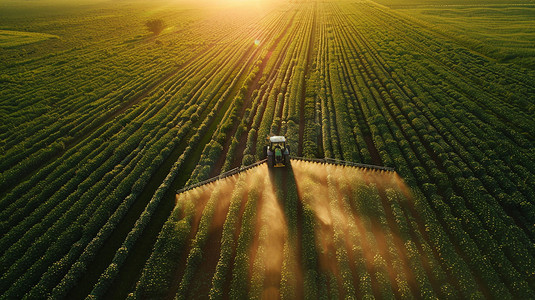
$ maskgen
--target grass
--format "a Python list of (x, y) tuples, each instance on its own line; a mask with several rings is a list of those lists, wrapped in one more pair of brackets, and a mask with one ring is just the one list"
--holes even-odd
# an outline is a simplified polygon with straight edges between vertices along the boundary
[(415, 18), (424, 23), (429, 27), (451, 38), (466, 47), (502, 62), (510, 62), (529, 67), (535, 68), (535, 18), (535, 5), (531, 3), (512, 1), (505, 1), (479, 0), (468, 4), (454, 0), (438, 1), (407, 1), (403, 2), (395, 0), (379, 0), (378, 3), (385, 5), (397, 11)]
[(43, 33), (31, 32), (14, 31), (6, 30), (0, 30), (0, 47), (5, 48), (10, 48), (28, 44), (35, 43), (45, 40), (50, 39), (56, 39), (60, 36)]
[(461, 0), (396, 0), (377, 0), (376, 2), (383, 5), (393, 8), (406, 7), (413, 7), (432, 6), (436, 7), (445, 6), (470, 6), (493, 5), (525, 5), (531, 3), (527, 1), (517, 0), (474, 0), (469, 2)]

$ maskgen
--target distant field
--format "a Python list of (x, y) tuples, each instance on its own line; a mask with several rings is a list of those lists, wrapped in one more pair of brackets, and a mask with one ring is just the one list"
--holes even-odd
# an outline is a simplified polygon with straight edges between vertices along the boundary
[(498, 60), (506, 62), (512, 62), (535, 68), (535, 4), (527, 2), (480, 0), (467, 3), (453, 0), (409, 1), (387, 0), (379, 0), (378, 3), (388, 6), (399, 12), (413, 17), (424, 22), (431, 29), (441, 33), (471, 49)]
[(404, 7), (410, 7), (433, 6), (471, 6), (494, 5), (533, 5), (533, 3), (529, 1), (515, 0), (474, 0), (470, 1), (462, 0), (374, 0), (374, 2), (393, 8)]
[(14, 31), (4, 30), (0, 30), (0, 47), (6, 48), (19, 46), (26, 44), (34, 43), (48, 39), (53, 38), (59, 38), (59, 36), (42, 33), (28, 32)]

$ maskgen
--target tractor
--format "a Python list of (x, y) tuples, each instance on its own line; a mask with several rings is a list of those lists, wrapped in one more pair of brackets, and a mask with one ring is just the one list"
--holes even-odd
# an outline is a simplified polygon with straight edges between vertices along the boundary
[(273, 136), (269, 138), (269, 145), (264, 147), (264, 153), (267, 159), (267, 163), (269, 168), (278, 167), (290, 167), (290, 149), (288, 145), (286, 145), (286, 138), (283, 136)]

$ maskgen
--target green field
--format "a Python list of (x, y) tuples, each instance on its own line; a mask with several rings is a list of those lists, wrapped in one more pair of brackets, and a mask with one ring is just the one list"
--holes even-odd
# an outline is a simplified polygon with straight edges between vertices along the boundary
[(27, 44), (34, 43), (48, 39), (53, 38), (58, 38), (57, 36), (48, 34), (29, 32), (12, 31), (4, 30), (0, 30), (0, 47), (7, 48), (14, 47)]
[(502, 62), (512, 62), (525, 67), (535, 68), (535, 17), (535, 4), (528, 1), (486, 1), (488, 0), (465, 2), (439, 0), (441, 1), (408, 1), (382, 0), (377, 2), (387, 6), (405, 15), (415, 18), (421, 26), (427, 27), (455, 41), (468, 48), (481, 54), (498, 60)]
[[(409, 1), (387, 0), (266, 1), (83, 1), (36, 1), (6, 1), (0, 4), (0, 285), (0, 299), (231, 298), (364, 298), (533, 299), (535, 294), (535, 8), (531, 3), (477, 0), (469, 5), (456, 0)], [(263, 160), (268, 136), (286, 135), (293, 156), (322, 159), (326, 158), (395, 168), (394, 173), (292, 160), (291, 168), (268, 170), (265, 164), (179, 195), (175, 190)], [(148, 20), (162, 20), (164, 25), (155, 35), (145, 25)]]

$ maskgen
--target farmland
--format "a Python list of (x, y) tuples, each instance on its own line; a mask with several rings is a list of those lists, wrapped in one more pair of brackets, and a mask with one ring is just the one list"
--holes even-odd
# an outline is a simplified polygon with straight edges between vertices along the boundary
[[(477, 1), (478, 8), (399, 6), (396, 1), (344, 1), (183, 3), (170, 1), (140, 2), (134, 1), (33, 4), (7, 1), (0, 14), (0, 53), (0, 298), (125, 298), (129, 293), (167, 298), (198, 296), (224, 297), (303, 297), (316, 294), (335, 297), (418, 298), (535, 298), (535, 81), (532, 6)], [(314, 158), (328, 158), (393, 167), (397, 173), (383, 177), (358, 169), (292, 161), (292, 169), (268, 171), (264, 165), (204, 187), (175, 196), (175, 190), (262, 159), (262, 149), (269, 135), (286, 135), (293, 155)], [(517, 32), (513, 38), (484, 29), (496, 15), (502, 16), (504, 33)], [(158, 35), (149, 34), (143, 23), (156, 18), (164, 21), (167, 27)], [(467, 15), (479, 12), (482, 16), (472, 32), (465, 27)], [(274, 228), (267, 225), (269, 220), (279, 220)]]
[(0, 30), (0, 47), (6, 48), (18, 46), (26, 44), (38, 42), (44, 40), (51, 38), (58, 38), (57, 36), (45, 34), (28, 32), (22, 32), (12, 31)]
[[(180, 194), (177, 198), (177, 206), (166, 223), (134, 295), (141, 298), (162, 298), (175, 293), (178, 298), (221, 298), (229, 293), (232, 298), (274, 298), (280, 294), (283, 298), (313, 298), (317, 295), (345, 298), (356, 295), (357, 290), (364, 296), (382, 295), (390, 297), (394, 295), (408, 297), (420, 289), (427, 293), (434, 294), (422, 264), (435, 268), (438, 263), (427, 245), (428, 252), (420, 255), (411, 240), (411, 233), (423, 241), (422, 232), (416, 227), (411, 231), (408, 219), (414, 222), (414, 202), (409, 190), (395, 173), (294, 160), (290, 170), (268, 169), (266, 164)], [(445, 275), (436, 284), (454, 292)], [(400, 289), (392, 290), (391, 281)], [(403, 232), (398, 231), (396, 223), (401, 225)]]
[(378, 2), (413, 18), (412, 20), (431, 28), (437, 32), (483, 55), (502, 62), (513, 62), (520, 65), (528, 66), (533, 69), (535, 65), (533, 44), (535, 43), (534, 17), (535, 11), (535, 4), (527, 2), (501, 1), (478, 1), (468, 4), (454, 0), (428, 1), (409, 1), (383, 0)]

